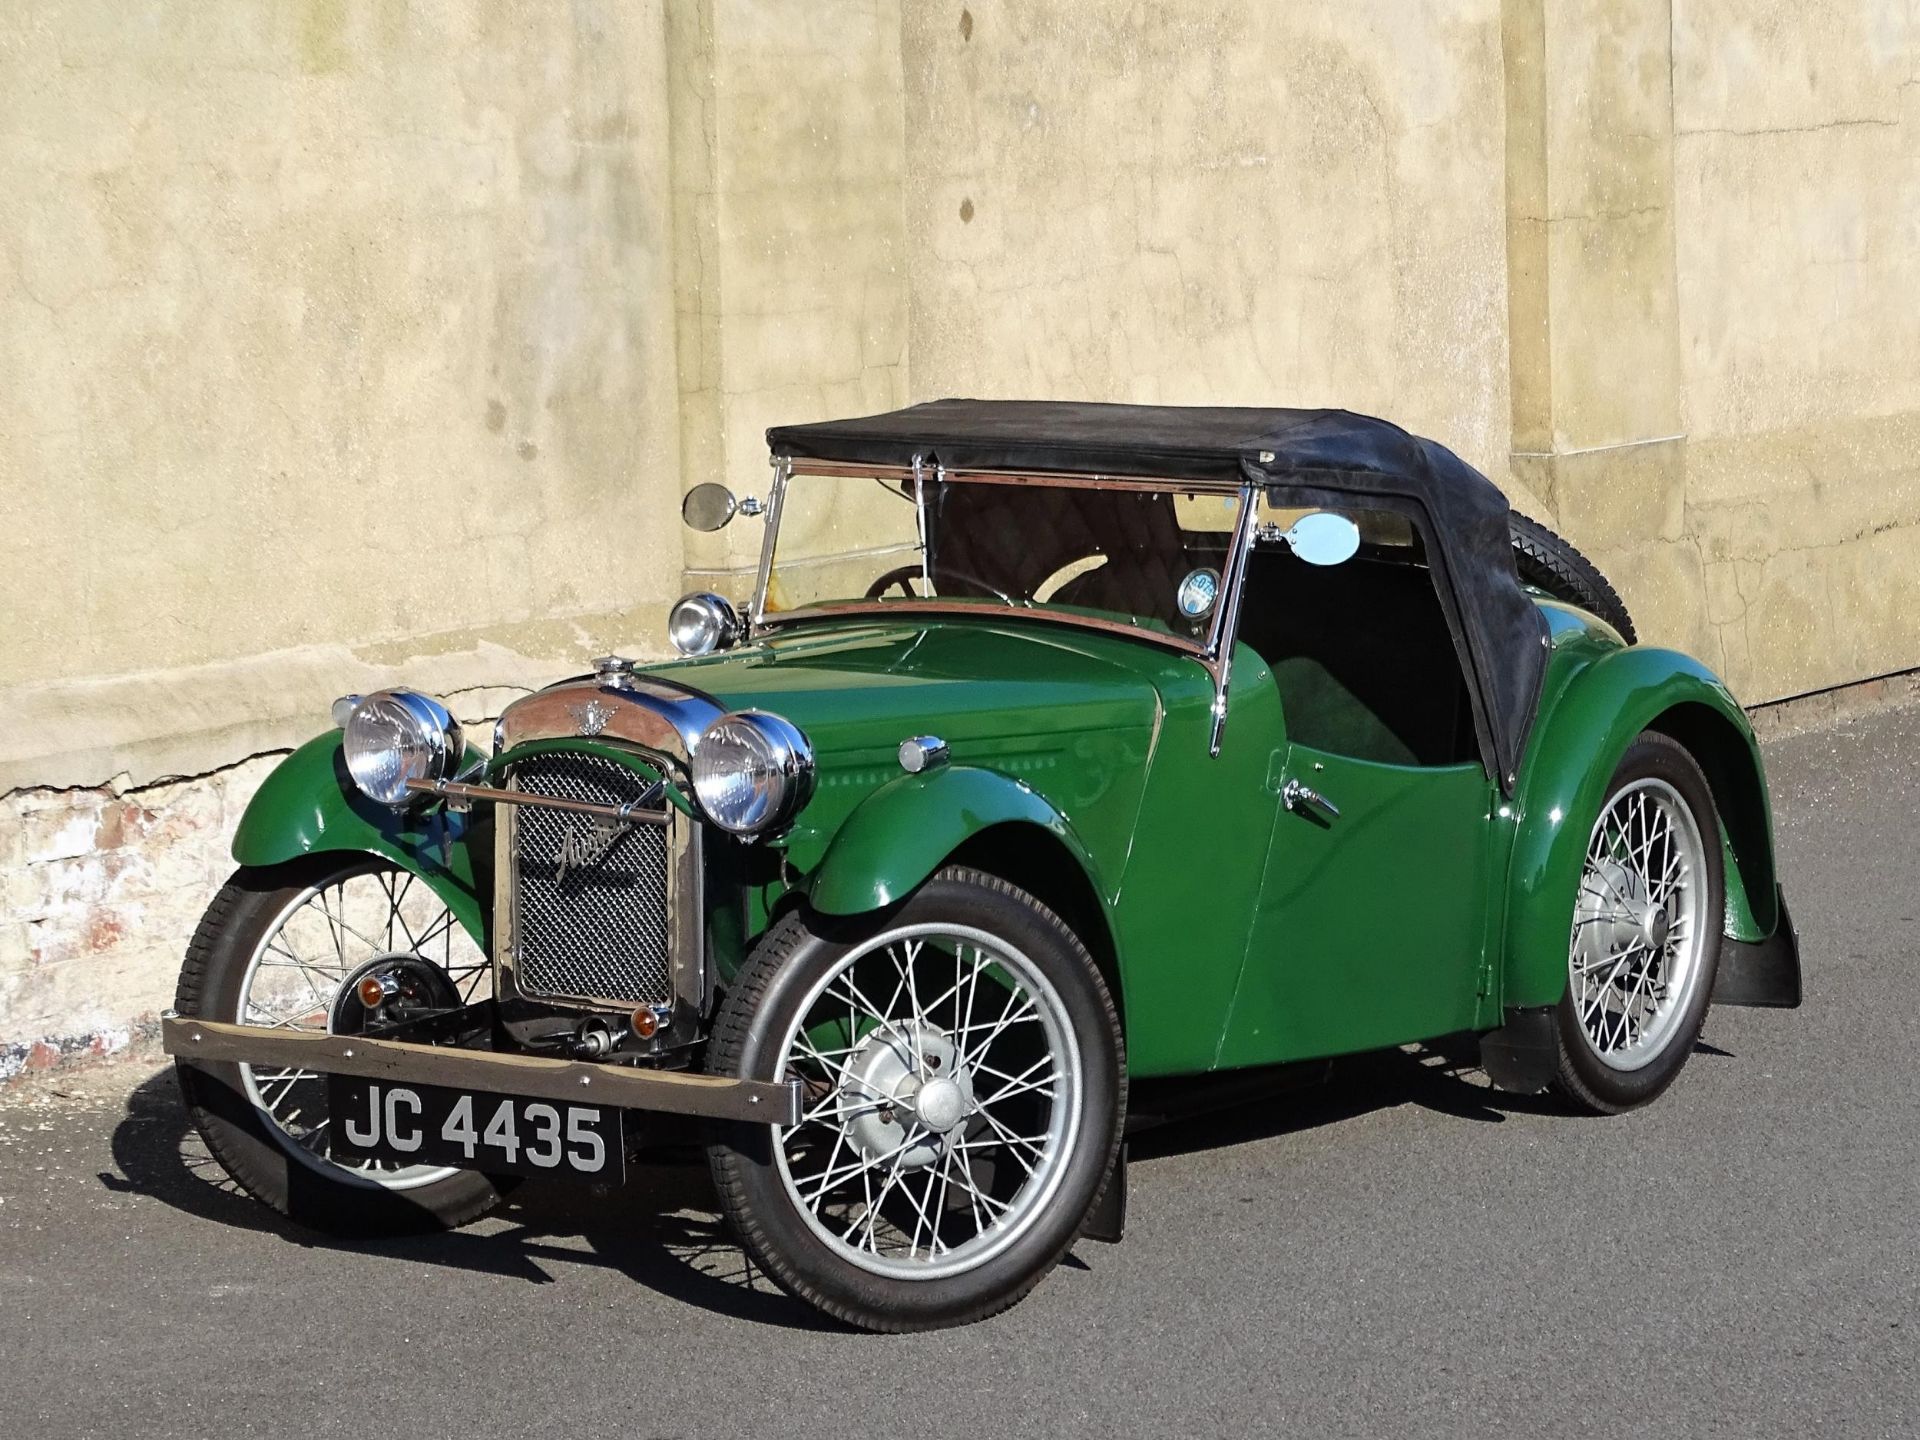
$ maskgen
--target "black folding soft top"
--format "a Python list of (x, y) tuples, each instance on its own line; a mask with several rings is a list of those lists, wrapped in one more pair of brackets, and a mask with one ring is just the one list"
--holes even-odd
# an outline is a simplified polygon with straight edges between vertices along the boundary
[(1283, 506), (1351, 506), (1355, 500), (1408, 515), (1421, 530), (1450, 627), (1476, 691), (1479, 734), (1490, 773), (1510, 791), (1536, 708), (1546, 657), (1544, 618), (1519, 588), (1513, 561), (1506, 499), (1493, 483), (1444, 447), (1375, 418), (1327, 409), (1144, 406), (1078, 402), (942, 399), (875, 416), (771, 428), (767, 438), (773, 454), (794, 459), (907, 466), (916, 458), (954, 470), (1069, 472), (1262, 485)]

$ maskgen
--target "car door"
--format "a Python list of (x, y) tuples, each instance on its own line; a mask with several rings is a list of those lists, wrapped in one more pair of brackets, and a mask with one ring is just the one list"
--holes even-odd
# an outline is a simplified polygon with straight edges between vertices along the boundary
[[(1478, 762), (1428, 768), (1381, 764), (1293, 743), (1273, 754), (1268, 788), (1274, 820), (1258, 907), (1221, 1056), (1225, 1067), (1337, 1054), (1423, 1039), (1470, 1028), (1476, 1023), (1486, 939), (1491, 788)], [(1326, 809), (1287, 787), (1304, 786), (1327, 801)]]
[(1478, 1020), (1488, 929), (1496, 792), (1479, 758), (1467, 688), (1416, 537), (1375, 526), (1357, 558), (1320, 570), (1269, 548), (1249, 563), (1241, 636), (1267, 661), (1265, 681), (1278, 689), (1285, 735), (1271, 744), (1264, 786), (1273, 824), (1246, 954), (1219, 1056), (1224, 1067), (1324, 1056), (1407, 1042), (1474, 1027)]

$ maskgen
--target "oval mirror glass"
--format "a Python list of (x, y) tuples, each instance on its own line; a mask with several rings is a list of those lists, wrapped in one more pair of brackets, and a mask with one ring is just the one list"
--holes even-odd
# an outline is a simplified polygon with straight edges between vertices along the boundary
[(1329, 512), (1317, 512), (1300, 517), (1284, 536), (1293, 551), (1302, 561), (1319, 566), (1330, 566), (1343, 563), (1356, 554), (1360, 543), (1358, 526), (1347, 517)]
[(705, 482), (695, 486), (686, 493), (682, 506), (683, 521), (693, 530), (704, 532), (717, 531), (727, 525), (738, 511), (739, 505), (732, 493), (724, 484)]

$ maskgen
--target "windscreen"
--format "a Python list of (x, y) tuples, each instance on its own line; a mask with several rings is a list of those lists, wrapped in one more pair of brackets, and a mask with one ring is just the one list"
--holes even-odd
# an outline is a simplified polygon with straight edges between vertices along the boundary
[(793, 475), (783, 497), (767, 590), (766, 614), (862, 602), (905, 608), (935, 600), (1102, 618), (1203, 645), (1213, 630), (1241, 497), (1199, 490), (1097, 487), (1034, 480), (924, 479), (917, 490), (912, 480)]

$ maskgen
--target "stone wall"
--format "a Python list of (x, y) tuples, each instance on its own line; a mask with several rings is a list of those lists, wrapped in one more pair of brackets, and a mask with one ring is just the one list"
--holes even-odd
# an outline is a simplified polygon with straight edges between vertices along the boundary
[(333, 695), (406, 679), (477, 715), (605, 650), (657, 653), (664, 603), (690, 583), (740, 591), (756, 545), (749, 527), (682, 539), (673, 502), (700, 479), (759, 487), (764, 426), (954, 394), (1340, 405), (1384, 414), (1451, 444), (1604, 564), (1652, 638), (1697, 651), (1753, 703), (1920, 666), (1920, 213), (1920, 15), (1867, 0), (1311, 0), (1187, 0), (1157, 7), (1106, 0), (581, 0), (564, 7), (468, 0), (15, 0), (0, 25), (0, 617), (0, 1069), (121, 1042), (160, 1007), (240, 806), (271, 759), (316, 730)]
[(1920, 9), (1885, 5), (1777, 0), (1673, 0), (1672, 56), (1678, 356), (1686, 394), (1686, 508), (1675, 546), (1697, 553), (1699, 570), (1677, 604), (1703, 610), (1710, 633), (1700, 651), (1746, 696), (1790, 695), (1920, 664), (1920, 254)]
[[(18, 0), (0, 15), (0, 373), (8, 378), (0, 441), (0, 699), (33, 719), (0, 737), (0, 784), (152, 779), (172, 768), (206, 769), (237, 758), (224, 739), (183, 760), (179, 738), (227, 723), (207, 694), (221, 666), (255, 662), (244, 708), (295, 733), (314, 724), (306, 677), (432, 656), (469, 655), (462, 684), (494, 680), (491, 645), (548, 661), (659, 633), (657, 615), (679, 586), (677, 379), (664, 25), (658, 4), (351, 3), (340, 0), (157, 0), (102, 6), (59, 0)], [(114, 769), (83, 775), (67, 762), (76, 744), (119, 753)], [(138, 707), (99, 707), (99, 681), (139, 688)]]
[(466, 699), (476, 687), (545, 682), (608, 649), (653, 650), (685, 559), (673, 509), (681, 483), (666, 28), (659, 3), (587, 0), (561, 7), (446, 0), (17, 1), (0, 16), (0, 588), (0, 1069), (121, 1043), (163, 1005), (196, 916), (226, 869), (225, 838), (270, 758), (324, 727), (330, 697), (404, 679)]

